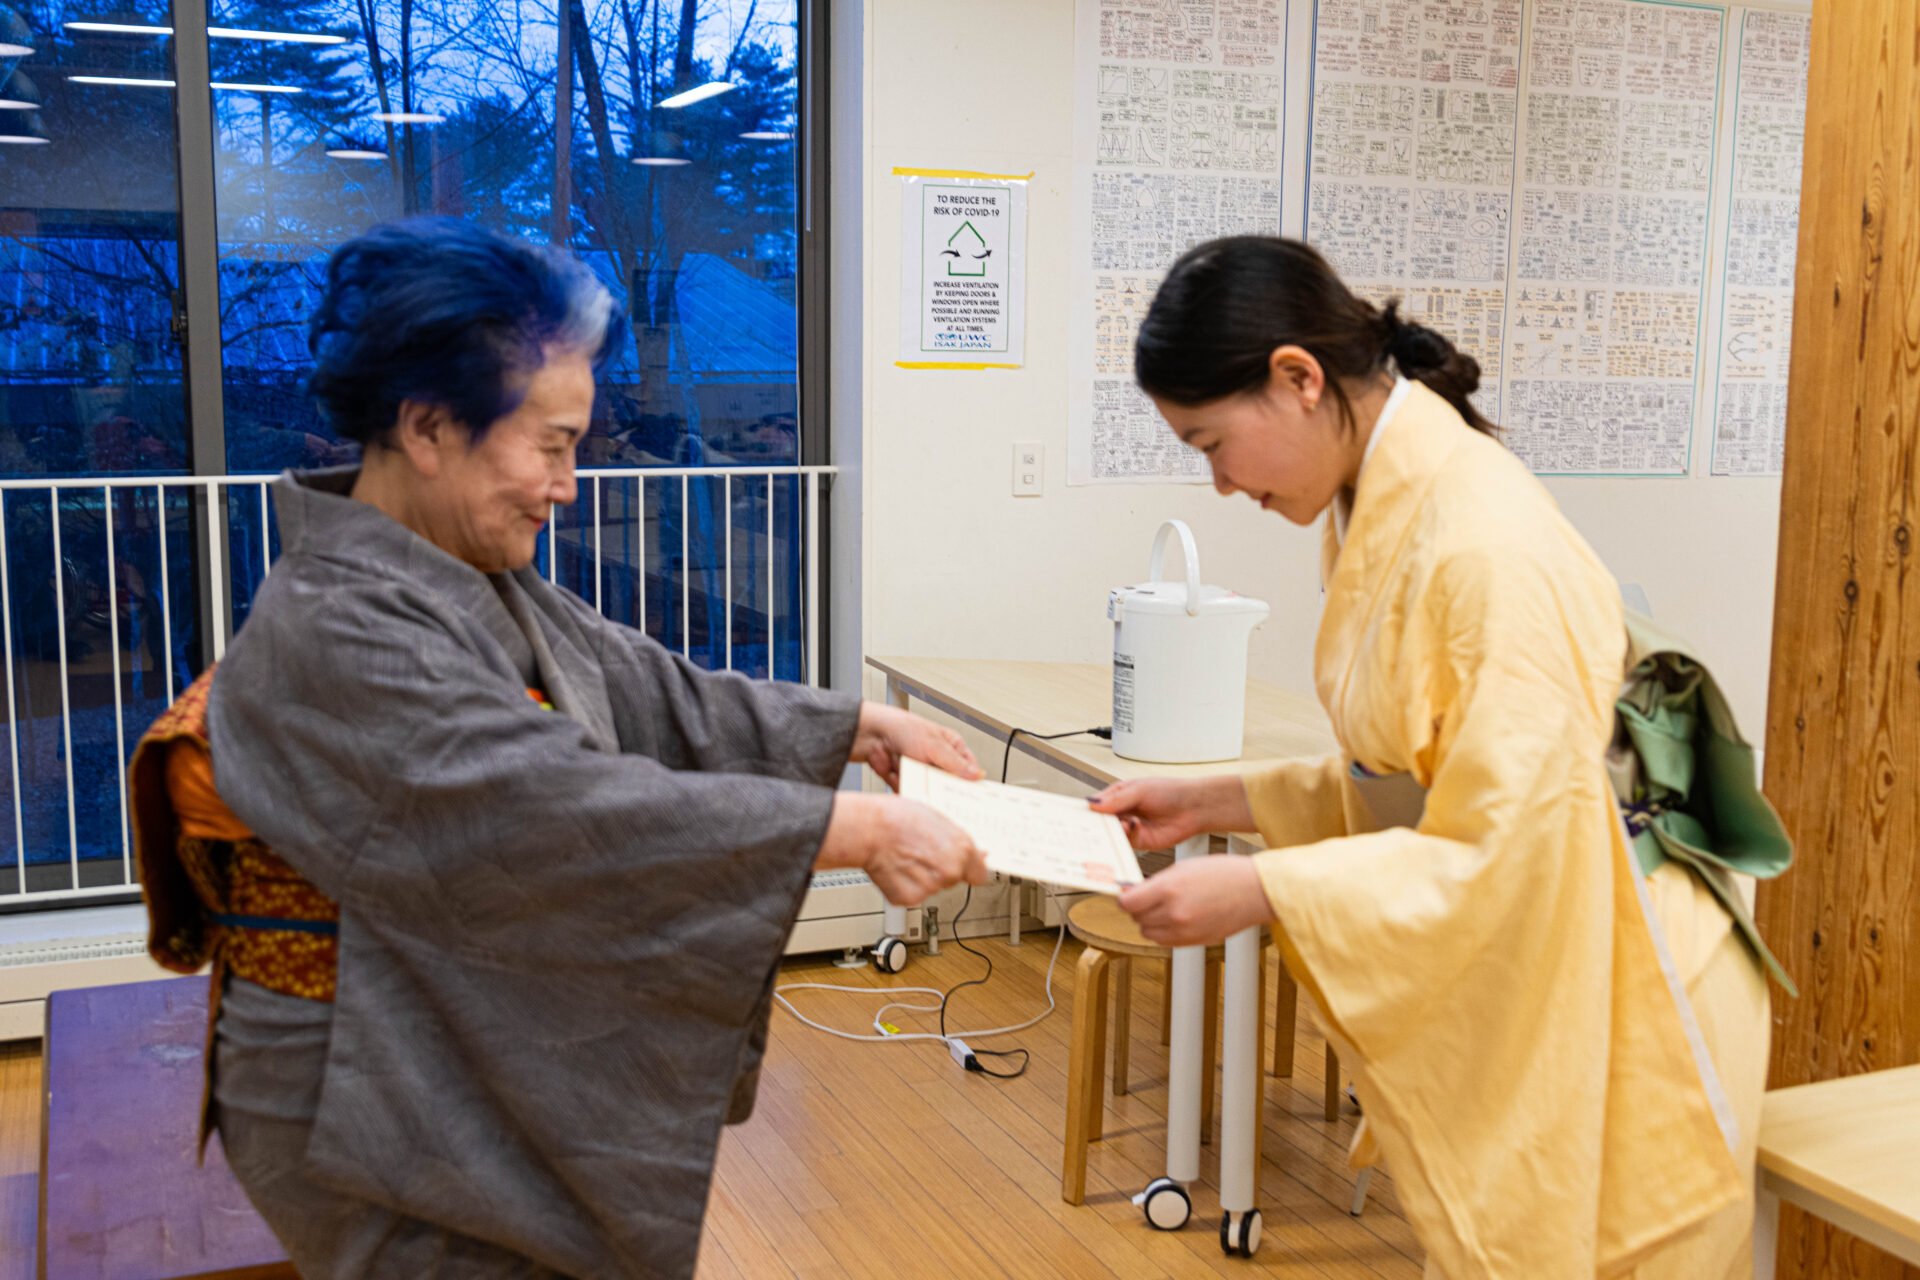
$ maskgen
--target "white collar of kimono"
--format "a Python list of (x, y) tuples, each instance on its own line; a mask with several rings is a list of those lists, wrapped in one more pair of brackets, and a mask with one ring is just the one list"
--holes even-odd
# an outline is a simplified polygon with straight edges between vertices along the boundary
[[(1364, 450), (1360, 471), (1356, 474), (1355, 489), (1357, 493), (1359, 474), (1363, 473), (1380, 441), (1386, 425), (1404, 402), (1411, 389), (1411, 383), (1405, 378), (1396, 374), (1394, 385), (1377, 418)], [(1333, 515), (1337, 540), (1344, 543), (1351, 512), (1351, 499), (1343, 492), (1335, 497)]]

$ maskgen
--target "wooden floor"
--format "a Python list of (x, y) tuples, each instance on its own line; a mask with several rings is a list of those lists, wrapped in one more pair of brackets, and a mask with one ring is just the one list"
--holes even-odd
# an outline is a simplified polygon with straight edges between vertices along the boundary
[[(811, 1030), (777, 1009), (755, 1117), (723, 1139), (699, 1274), (712, 1280), (736, 1277), (1091, 1277), (1240, 1276), (1420, 1278), (1420, 1255), (1388, 1177), (1376, 1176), (1364, 1217), (1347, 1216), (1352, 1181), (1343, 1157), (1355, 1118), (1326, 1123), (1321, 1116), (1322, 1042), (1303, 1001), (1293, 1079), (1263, 1078), (1266, 1100), (1259, 1196), (1266, 1238), (1254, 1261), (1227, 1260), (1219, 1249), (1215, 1146), (1205, 1148), (1192, 1225), (1178, 1234), (1151, 1231), (1128, 1198), (1164, 1171), (1165, 1053), (1158, 1042), (1161, 966), (1142, 965), (1134, 980), (1133, 1092), (1107, 1099), (1106, 1138), (1092, 1149), (1086, 1205), (1072, 1208), (1058, 1198), (1075, 943), (1069, 939), (1055, 973), (1058, 1010), (1031, 1030), (983, 1043), (1032, 1050), (1031, 1066), (1020, 1080), (1000, 1081), (962, 1072), (938, 1043), (853, 1043)], [(40, 1111), (37, 1048), (0, 1048), (0, 1280), (31, 1276)], [(960, 992), (950, 1007), (950, 1028), (989, 1027), (1023, 1020), (1044, 1007), (1043, 982), (1053, 936), (1045, 933), (1014, 949), (997, 939), (973, 943), (996, 962), (992, 982)], [(986, 966), (948, 942), (938, 958), (916, 952), (907, 972), (890, 978), (815, 961), (789, 962), (782, 981), (879, 986), (945, 986), (981, 974)], [(863, 1033), (883, 998), (805, 990), (790, 996), (815, 1021)], [(893, 1010), (886, 1019), (906, 1031), (932, 1029), (932, 1015)]]
[(34, 1274), (41, 1110), (39, 1043), (35, 1041), (0, 1045), (0, 1280), (24, 1280)]

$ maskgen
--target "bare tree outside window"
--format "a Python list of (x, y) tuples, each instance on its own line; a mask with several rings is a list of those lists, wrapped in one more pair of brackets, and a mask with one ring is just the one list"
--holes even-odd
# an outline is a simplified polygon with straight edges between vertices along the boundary
[[(208, 0), (207, 29), (178, 30), (170, 0), (0, 0), (0, 479), (260, 474), (353, 461), (305, 397), (307, 319), (331, 250), (376, 223), (417, 214), (465, 218), (576, 253), (606, 281), (630, 316), (632, 339), (606, 369), (583, 469), (778, 467), (799, 462), (798, 273), (799, 0)], [(122, 753), (205, 659), (205, 538), (186, 489), (144, 487), (17, 490), (0, 496), (13, 711), (6, 750), (19, 752), (18, 834), (0, 821), (0, 910), (25, 861), (33, 875), (120, 862)], [(539, 567), (605, 610), (704, 663), (789, 679), (801, 677), (802, 509), (798, 477), (619, 476), (585, 479), (580, 504), (558, 515)], [(278, 538), (267, 503), (229, 491), (218, 564), (234, 622), (241, 625)], [(180, 109), (205, 94), (213, 118), (214, 226), (182, 225)], [(186, 352), (218, 342), (224, 457), (194, 456)], [(186, 314), (182, 244), (217, 242), (218, 315)], [(177, 41), (205, 42), (206, 83), (183, 82)], [(12, 756), (0, 768), (0, 791), (14, 804)]]

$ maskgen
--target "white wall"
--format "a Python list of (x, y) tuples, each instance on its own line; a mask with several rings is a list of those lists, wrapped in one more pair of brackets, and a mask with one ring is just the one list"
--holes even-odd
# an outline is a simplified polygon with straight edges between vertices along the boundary
[(1695, 474), (1685, 478), (1625, 480), (1551, 478), (1546, 482), (1564, 510), (1621, 581), (1642, 585), (1660, 625), (1692, 642), (1720, 679), (1746, 737), (1759, 746), (1764, 736), (1780, 504), (1780, 480), (1707, 477), (1709, 441), (1695, 431)]
[[(983, 0), (966, 8), (964, 22), (931, 0), (871, 0), (865, 9), (868, 40), (866, 305), (867, 309), (865, 639), (868, 653), (1103, 661), (1110, 655), (1111, 627), (1103, 615), (1108, 588), (1144, 578), (1148, 548), (1160, 520), (1176, 515), (1194, 526), (1205, 577), (1269, 599), (1276, 613), (1254, 640), (1254, 671), (1264, 677), (1310, 692), (1309, 654), (1319, 610), (1317, 536), (1199, 486), (1067, 487), (1065, 467), (1073, 6), (1070, 0)], [(941, 372), (896, 370), (899, 225), (896, 165), (1036, 173), (1029, 199), (1027, 365), (1019, 371)], [(1015, 440), (1039, 440), (1047, 447), (1044, 497), (1011, 497), (1011, 448)]]
[[(1312, 640), (1320, 609), (1316, 534), (1199, 486), (1068, 487), (1064, 484), (1074, 4), (1069, 0), (978, 0), (961, 10), (934, 0), (868, 0), (864, 7), (864, 370), (861, 411), (863, 642), (865, 653), (1100, 661), (1108, 657), (1107, 588), (1142, 578), (1152, 532), (1169, 515), (1187, 519), (1199, 537), (1204, 577), (1272, 602), (1275, 616), (1253, 640), (1253, 674), (1310, 693)], [(1553, 480), (1550, 487), (1619, 578), (1644, 586), (1660, 620), (1692, 638), (1714, 662), (1751, 737), (1763, 726), (1779, 493), (1778, 480), (1708, 479), (1710, 428), (1702, 422), (1695, 432), (1694, 476), (1669, 480)], [(1026, 368), (1011, 372), (926, 372), (895, 369), (900, 233), (896, 165), (1036, 173), (1030, 199)], [(1040, 440), (1047, 446), (1044, 497), (1010, 497), (1010, 457), (1015, 440)]]

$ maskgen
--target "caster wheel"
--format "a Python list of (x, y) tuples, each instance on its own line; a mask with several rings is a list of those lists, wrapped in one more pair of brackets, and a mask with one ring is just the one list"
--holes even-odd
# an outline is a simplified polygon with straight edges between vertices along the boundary
[(1163, 1177), (1152, 1181), (1144, 1192), (1134, 1198), (1134, 1203), (1141, 1206), (1148, 1223), (1156, 1229), (1164, 1231), (1178, 1231), (1187, 1225), (1192, 1213), (1191, 1199), (1183, 1187), (1172, 1179)]
[(1241, 1215), (1231, 1212), (1223, 1214), (1220, 1230), (1220, 1240), (1223, 1251), (1229, 1257), (1251, 1258), (1259, 1247), (1262, 1230), (1262, 1219), (1259, 1210), (1250, 1210)]
[(892, 936), (884, 936), (874, 944), (871, 953), (871, 961), (875, 969), (883, 973), (893, 974), (901, 972), (907, 966), (908, 954), (906, 943), (902, 939)]

